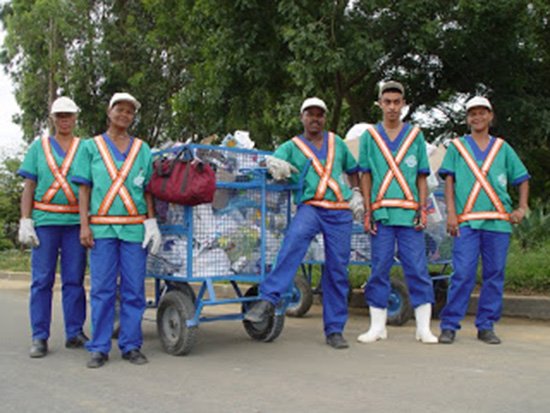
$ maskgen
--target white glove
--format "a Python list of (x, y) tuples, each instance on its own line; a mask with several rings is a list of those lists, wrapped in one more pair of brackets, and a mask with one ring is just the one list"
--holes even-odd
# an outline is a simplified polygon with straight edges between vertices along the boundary
[(299, 171), (292, 165), (288, 162), (278, 158), (268, 155), (266, 158), (266, 164), (268, 171), (274, 179), (278, 181), (286, 179), (290, 177), (292, 173), (298, 173)]
[(21, 218), (19, 228), (18, 235), (18, 239), (21, 244), (27, 245), (33, 247), (38, 247), (40, 244), (38, 237), (35, 230), (33, 220), (30, 218)]
[(145, 231), (144, 240), (141, 247), (146, 248), (150, 244), (149, 250), (151, 254), (155, 255), (159, 251), (161, 244), (161, 234), (155, 218), (145, 219), (144, 223)]
[(353, 190), (352, 196), (349, 202), (350, 208), (353, 214), (354, 220), (362, 220), (364, 215), (364, 208), (363, 197), (358, 187), (354, 187)]

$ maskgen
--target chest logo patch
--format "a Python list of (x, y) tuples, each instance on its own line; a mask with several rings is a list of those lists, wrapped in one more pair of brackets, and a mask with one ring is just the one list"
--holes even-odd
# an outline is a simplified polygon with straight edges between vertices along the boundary
[(143, 185), (145, 180), (142, 169), (139, 173), (133, 180), (133, 183), (135, 186), (140, 188), (144, 186)]
[(417, 164), (417, 160), (415, 155), (409, 155), (404, 161), (406, 165), (410, 168), (414, 168)]
[(498, 183), (503, 187), (506, 187), (507, 183), (507, 179), (505, 175), (506, 174), (500, 174), (497, 179)]

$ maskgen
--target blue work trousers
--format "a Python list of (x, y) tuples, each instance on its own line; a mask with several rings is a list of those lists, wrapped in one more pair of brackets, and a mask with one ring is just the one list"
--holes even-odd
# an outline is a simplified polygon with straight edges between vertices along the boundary
[(349, 288), (348, 271), (347, 267), (350, 259), (352, 220), (352, 213), (348, 210), (331, 210), (303, 204), (299, 206), (296, 214), (290, 224), (277, 257), (276, 263), (272, 271), (260, 286), (261, 298), (269, 301), (276, 305), (280, 300), (281, 295), (289, 289), (311, 242), (318, 233), (323, 233), (325, 253), (325, 261), (321, 281), (321, 286), (323, 293), (323, 318), (325, 335), (342, 332), (348, 317), (347, 299)]
[(387, 308), (391, 289), (390, 278), (390, 271), (394, 263), (395, 246), (397, 242), (398, 258), (402, 266), (409, 292), (411, 305), (415, 308), (423, 304), (434, 302), (434, 295), (432, 283), (428, 273), (424, 233), (416, 230), (412, 227), (384, 225), (378, 222), (376, 235), (371, 236), (371, 261), (372, 265), (371, 274), (365, 288), (365, 301), (369, 306), (382, 309)]
[(60, 255), (62, 291), (62, 303), (66, 338), (70, 339), (81, 333), (86, 316), (86, 297), (83, 285), (86, 263), (86, 250), (80, 243), (80, 226), (75, 224), (70, 226), (42, 226), (36, 227), (36, 231), (40, 245), (32, 250), (31, 263), (32, 283), (31, 281), (29, 309), (32, 333), (32, 338), (47, 340), (50, 335), (50, 329), (52, 310), (52, 295), (58, 258)]
[(502, 302), (506, 261), (510, 238), (509, 233), (473, 229), (468, 226), (460, 227), (460, 235), (454, 239), (453, 252), (453, 272), (448, 292), (446, 305), (440, 314), (441, 321), (440, 325), (442, 330), (460, 330), (460, 323), (466, 314), (471, 294), (475, 286), (479, 257), (482, 261), (482, 282), (475, 324), (478, 330), (492, 330), (494, 323), (500, 319), (502, 308)]
[(114, 238), (94, 239), (95, 244), (91, 251), (90, 259), (91, 277), (91, 311), (92, 337), (86, 347), (91, 352), (99, 352), (108, 354), (111, 348), (111, 339), (113, 331), (115, 312), (115, 303), (117, 292), (117, 279), (120, 274), (120, 330), (118, 338), (118, 344), (122, 353), (141, 348), (143, 340), (141, 326), (142, 318), (146, 307), (145, 290), (144, 284), (146, 268), (147, 249), (142, 248), (141, 243), (129, 242)]

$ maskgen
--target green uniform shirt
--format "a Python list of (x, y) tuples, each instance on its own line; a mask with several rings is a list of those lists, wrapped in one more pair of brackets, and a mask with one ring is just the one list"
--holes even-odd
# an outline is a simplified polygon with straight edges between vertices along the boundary
[[(87, 139), (74, 163), (74, 175), (72, 179), (77, 183), (91, 186), (90, 215), (96, 215), (99, 208), (112, 183), (104, 162), (96, 143), (93, 139)], [(147, 207), (144, 195), (146, 186), (150, 179), (152, 172), (152, 158), (149, 146), (144, 141), (124, 184), (135, 204), (139, 214), (147, 214)], [(92, 224), (91, 228), (94, 238), (116, 238), (131, 242), (142, 242), (144, 237), (144, 224), (108, 225), (100, 225)], [(120, 169), (129, 151), (134, 138), (133, 137), (124, 154), (117, 149), (105, 133), (103, 136), (116, 167)], [(117, 195), (107, 215), (128, 216), (128, 212), (119, 195)]]
[[(512, 200), (507, 191), (508, 182), (516, 186), (529, 178), (528, 171), (514, 150), (508, 143), (504, 142), (496, 156), (488, 172), (487, 179), (502, 202), (507, 212), (512, 212)], [(454, 188), (455, 206), (457, 214), (461, 214), (476, 180), (475, 177), (456, 147), (452, 143), (448, 148), (438, 174), (444, 177), (450, 174), (454, 176)], [(461, 223), (461, 226), (469, 226), (474, 229), (479, 229), (502, 232), (512, 232), (512, 226), (508, 221), (500, 220), (472, 220)], [(467, 135), (459, 138), (480, 168), (495, 141), (493, 137), (485, 151), (481, 151), (471, 136)], [(471, 212), (497, 211), (485, 192), (482, 188)]]
[[(335, 147), (334, 159), (331, 176), (333, 180), (337, 183), (344, 199), (348, 201), (351, 197), (352, 192), (350, 188), (344, 180), (343, 173), (350, 174), (358, 172), (358, 166), (355, 159), (342, 139), (335, 135), (334, 143)], [(303, 170), (310, 161), (293, 141), (289, 140), (284, 143), (275, 151), (274, 156), (284, 160), (296, 167), (299, 171)], [(310, 165), (305, 177), (301, 197), (298, 198), (299, 191), (295, 191), (294, 196), (294, 202), (298, 204), (314, 198), (320, 179), (314, 168)], [(313, 145), (301, 134), (298, 138), (305, 142), (312, 151), (317, 157), (322, 165), (325, 167), (328, 147), (328, 132), (323, 132), (323, 144), (320, 150)], [(333, 201), (337, 201), (336, 195), (329, 186), (327, 188), (323, 200)], [(298, 183), (300, 174), (293, 173), (290, 179), (291, 183)]]
[[(389, 169), (387, 162), (371, 134), (367, 130), (360, 136), (359, 165), (362, 171), (371, 174), (372, 178), (371, 203), (375, 201), (384, 177)], [(429, 165), (427, 156), (425, 139), (421, 130), (415, 138), (401, 162), (399, 167), (413, 195), (415, 201), (419, 201), (418, 197), (417, 178), (419, 174), (429, 175)], [(374, 220), (386, 225), (399, 226), (413, 226), (414, 217), (416, 212), (413, 210), (395, 207), (384, 207), (373, 211)], [(394, 157), (396, 156), (405, 139), (414, 126), (406, 123), (394, 141), (390, 141), (382, 125), (378, 123), (375, 127)], [(392, 199), (405, 199), (404, 193), (394, 176), (383, 198)]]
[[(36, 188), (34, 194), (34, 201), (40, 201), (55, 180), (48, 165), (42, 145), (41, 138), (34, 140), (26, 154), (18, 172), (19, 176), (36, 181)], [(35, 226), (56, 225), (78, 225), (80, 221), (78, 213), (63, 213), (44, 211), (33, 208), (32, 216)], [(53, 137), (49, 137), (49, 143), (52, 154), (58, 167), (62, 167), (61, 166), (66, 154), (58, 143)], [(51, 201), (52, 204), (68, 205), (69, 203), (63, 190), (60, 188)], [(73, 159), (73, 163), (70, 168), (66, 178), (76, 198), (78, 198), (78, 186), (70, 181), (70, 177), (73, 173), (75, 163)], [(81, 140), (75, 158), (82, 150), (84, 142)]]

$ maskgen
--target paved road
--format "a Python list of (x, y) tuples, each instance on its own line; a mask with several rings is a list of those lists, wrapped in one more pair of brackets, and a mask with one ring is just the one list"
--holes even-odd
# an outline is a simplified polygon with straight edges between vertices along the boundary
[[(503, 319), (497, 329), (505, 343), (500, 346), (489, 346), (477, 341), (471, 318), (453, 346), (428, 346), (413, 342), (414, 324), (389, 328), (389, 340), (370, 345), (353, 344), (349, 350), (335, 351), (324, 344), (320, 308), (315, 305), (310, 315), (302, 319), (287, 319), (283, 334), (273, 343), (258, 343), (249, 338), (238, 321), (208, 323), (200, 326), (198, 342), (189, 356), (181, 357), (169, 356), (162, 351), (156, 332), (153, 310), (148, 311), (143, 325), (145, 338), (143, 350), (151, 362), (146, 366), (134, 366), (121, 359), (117, 350), (112, 351), (109, 363), (101, 369), (89, 370), (85, 366), (88, 357), (85, 351), (64, 349), (63, 343), (59, 292), (55, 295), (54, 322), (50, 343), (51, 353), (44, 359), (33, 360), (28, 357), (29, 336), (26, 284), (0, 280), (0, 411), (7, 412), (145, 412), (177, 411), (186, 412), (350, 412), (383, 411), (428, 412), (549, 412), (550, 406), (550, 323), (513, 319)], [(346, 333), (350, 341), (366, 328), (368, 320), (364, 311), (354, 309)]]

